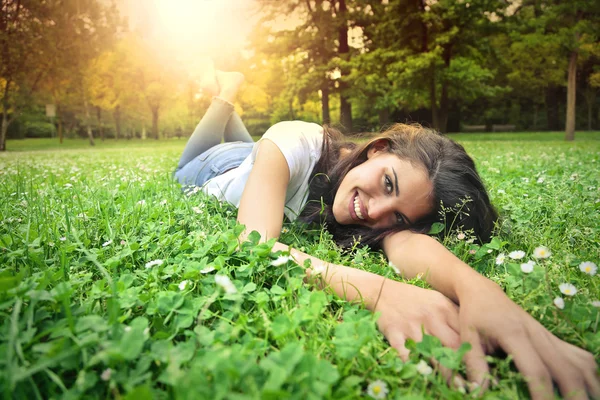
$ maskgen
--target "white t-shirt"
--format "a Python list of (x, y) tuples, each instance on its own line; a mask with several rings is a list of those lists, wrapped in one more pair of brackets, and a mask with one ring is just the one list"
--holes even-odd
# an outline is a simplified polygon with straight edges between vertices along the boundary
[(285, 208), (284, 212), (290, 221), (295, 220), (302, 210), (306, 203), (309, 192), (309, 177), (320, 157), (323, 140), (323, 127), (317, 124), (300, 121), (288, 121), (277, 123), (270, 128), (254, 146), (251, 154), (244, 160), (240, 166), (225, 173), (209, 180), (202, 187), (205, 193), (215, 196), (221, 201), (227, 201), (238, 208), (244, 188), (257, 155), (259, 143), (263, 140), (267, 139), (273, 142), (280, 150), (286, 159), (290, 173), (290, 180), (286, 191)]

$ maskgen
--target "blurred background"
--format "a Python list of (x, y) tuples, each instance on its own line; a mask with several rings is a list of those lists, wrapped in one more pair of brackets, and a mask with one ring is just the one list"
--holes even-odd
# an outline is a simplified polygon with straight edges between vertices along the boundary
[(29, 137), (85, 138), (93, 144), (95, 140), (143, 138), (166, 139), (188, 137), (211, 100), (198, 86), (206, 58), (211, 58), (219, 69), (242, 71), (247, 79), (239, 99), (238, 110), (253, 135), (261, 135), (270, 125), (280, 120), (295, 119), (331, 124), (349, 134), (379, 130), (393, 122), (418, 122), (444, 132), (529, 131), (566, 131), (566, 140), (572, 139), (575, 130), (600, 130), (600, 1), (578, 0), (133, 0), (0, 0), (0, 108), (2, 112), (0, 150), (6, 150), (6, 140)]

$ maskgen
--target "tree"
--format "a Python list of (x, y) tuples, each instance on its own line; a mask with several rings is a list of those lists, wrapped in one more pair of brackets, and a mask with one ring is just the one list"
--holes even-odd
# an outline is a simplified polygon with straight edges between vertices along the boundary
[[(346, 63), (353, 55), (349, 45), (348, 34), (350, 13), (347, 6), (347, 0), (288, 0), (276, 2), (264, 0), (260, 4), (264, 17), (254, 36), (253, 44), (259, 53), (277, 57), (282, 60), (284, 70), (290, 79), (285, 82), (289, 84), (283, 94), (288, 98), (281, 100), (290, 107), (294, 103), (295, 96), (302, 102), (312, 93), (320, 93), (323, 123), (330, 123), (330, 93), (337, 91), (340, 97), (340, 122), (349, 132), (352, 128), (352, 114), (348, 85), (344, 78), (349, 72)], [(265, 25), (281, 16), (292, 16), (300, 22), (294, 28), (286, 29), (265, 28)], [(341, 75), (337, 84), (331, 79), (336, 73)]]

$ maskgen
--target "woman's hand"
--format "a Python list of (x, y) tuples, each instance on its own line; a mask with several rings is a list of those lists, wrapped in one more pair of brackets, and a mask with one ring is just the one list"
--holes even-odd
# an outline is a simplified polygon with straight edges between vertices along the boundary
[(561, 393), (566, 399), (588, 399), (587, 392), (594, 398), (600, 398), (600, 379), (597, 365), (592, 354), (559, 339), (507, 297), (498, 286), (487, 280), (483, 280), (476, 285), (464, 285), (459, 292), (460, 305), (459, 318), (461, 341), (471, 343), (473, 349), (465, 355), (469, 380), (485, 387), (488, 383), (486, 377), (489, 371), (485, 355), (500, 349), (511, 355), (516, 366), (527, 380), (530, 393), (533, 399), (554, 399), (552, 381), (556, 382)]
[(379, 329), (394, 348), (398, 351), (400, 356), (404, 361), (408, 360), (409, 352), (405, 345), (406, 339), (412, 339), (419, 343), (423, 336), (423, 331), (427, 334), (435, 336), (440, 339), (443, 345), (457, 350), (461, 343), (459, 332), (459, 316), (458, 307), (445, 296), (436, 291), (424, 289), (415, 286), (386, 279), (382, 285), (379, 300), (371, 307), (372, 311), (380, 312), (380, 316), (377, 322)]
[(486, 377), (490, 371), (484, 356), (500, 349), (512, 356), (516, 366), (528, 381), (530, 392), (534, 399), (553, 398), (552, 381), (556, 382), (563, 396), (570, 399), (588, 399), (588, 394), (600, 400), (600, 382), (598, 367), (590, 353), (557, 338), (506, 296), (499, 286), (476, 272), (429, 236), (403, 231), (384, 238), (384, 251), (391, 262), (402, 271), (403, 276), (410, 278), (422, 273), (429, 284), (459, 305), (459, 327), (461, 341), (470, 343), (473, 349), (464, 356), (469, 379), (485, 388), (488, 383)]

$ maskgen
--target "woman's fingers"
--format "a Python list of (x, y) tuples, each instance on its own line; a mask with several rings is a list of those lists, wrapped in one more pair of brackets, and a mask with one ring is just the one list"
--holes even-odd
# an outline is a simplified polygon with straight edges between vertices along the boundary
[(574, 365), (579, 365), (588, 391), (593, 399), (600, 399), (600, 371), (595, 359), (592, 354), (578, 347), (564, 341), (563, 344), (568, 350), (567, 356)]
[(461, 341), (470, 343), (472, 347), (470, 351), (466, 353), (464, 358), (467, 371), (467, 377), (471, 384), (471, 390), (475, 390), (476, 387), (481, 387), (481, 391), (487, 389), (488, 383), (489, 367), (486, 360), (479, 334), (474, 327), (464, 325), (461, 331)]
[(552, 382), (552, 376), (537, 352), (533, 349), (531, 344), (525, 338), (512, 336), (512, 340), (508, 339), (500, 339), (499, 342), (504, 350), (513, 357), (513, 361), (520, 372), (525, 376), (531, 397), (535, 400), (550, 399), (554, 398)]
[(542, 334), (535, 334), (536, 340), (532, 341), (536, 351), (540, 356), (543, 362), (550, 371), (553, 379), (557, 384), (562, 395), (567, 399), (587, 399), (586, 381), (585, 374), (586, 370), (591, 366), (586, 363), (584, 357), (586, 352), (581, 350), (582, 354), (577, 354), (571, 349), (567, 343), (561, 341), (545, 330)]
[(410, 351), (405, 347), (406, 338), (404, 334), (398, 331), (387, 336), (388, 341), (392, 347), (396, 349), (401, 359), (405, 362), (409, 360)]

